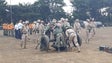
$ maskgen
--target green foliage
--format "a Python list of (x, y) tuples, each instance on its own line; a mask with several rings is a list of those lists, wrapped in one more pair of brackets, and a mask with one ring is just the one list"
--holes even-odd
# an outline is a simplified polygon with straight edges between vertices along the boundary
[(6, 17), (6, 10), (5, 12), (6, 6), (6, 2), (4, 0), (0, 0), (0, 24), (6, 19), (3, 17)]

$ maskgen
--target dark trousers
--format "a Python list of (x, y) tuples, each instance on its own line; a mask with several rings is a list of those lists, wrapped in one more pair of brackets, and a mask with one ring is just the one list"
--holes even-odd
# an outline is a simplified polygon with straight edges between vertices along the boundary
[(15, 30), (15, 38), (18, 39), (19, 38), (18, 35), (18, 30)]
[(22, 33), (20, 29), (18, 31), (18, 39), (22, 39)]

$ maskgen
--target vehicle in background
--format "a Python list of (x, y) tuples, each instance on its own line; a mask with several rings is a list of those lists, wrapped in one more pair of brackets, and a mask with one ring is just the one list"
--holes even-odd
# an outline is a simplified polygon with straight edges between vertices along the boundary
[[(94, 23), (95, 23), (97, 28), (99, 28), (103, 26), (103, 23), (99, 21), (95, 21)], [(84, 27), (88, 24), (87, 21), (80, 20), (81, 27), (84, 28), (86, 28)]]
[(99, 28), (103, 26), (103, 23), (99, 21), (96, 21), (95, 23), (97, 28)]

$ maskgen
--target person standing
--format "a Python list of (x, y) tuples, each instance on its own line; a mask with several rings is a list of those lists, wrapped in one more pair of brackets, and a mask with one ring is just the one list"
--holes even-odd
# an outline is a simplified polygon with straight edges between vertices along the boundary
[(21, 39), (22, 37), (22, 35), (21, 31), (23, 26), (22, 21), (23, 20), (19, 20), (18, 27), (18, 38)]
[(94, 18), (91, 19), (91, 20), (92, 32), (92, 36), (93, 38), (96, 33), (96, 26)]
[(80, 33), (81, 29), (81, 25), (80, 24), (79, 19), (76, 19), (74, 23), (74, 29), (76, 33)]
[(93, 24), (91, 20), (87, 19), (88, 24), (86, 26), (86, 33), (87, 39), (86, 37), (86, 41), (88, 44), (91, 38), (92, 38), (93, 30)]
[(44, 30), (44, 26), (41, 20), (38, 25), (39, 34), (41, 37), (41, 33), (42, 34)]
[(14, 27), (15, 33), (15, 38), (18, 39), (19, 39), (18, 34), (19, 36), (18, 31), (18, 23), (16, 23)]
[(29, 30), (28, 23), (26, 22), (24, 22), (21, 30), (22, 35), (21, 39), (22, 39), (21, 45), (22, 46), (20, 47), (25, 49), (26, 47), (26, 43), (28, 38), (29, 40)]

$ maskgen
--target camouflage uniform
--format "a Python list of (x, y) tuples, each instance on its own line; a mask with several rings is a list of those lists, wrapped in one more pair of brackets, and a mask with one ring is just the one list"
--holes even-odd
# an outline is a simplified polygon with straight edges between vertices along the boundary
[(81, 26), (78, 19), (77, 18), (74, 24), (74, 29), (76, 33), (79, 33), (81, 29)]
[[(67, 29), (66, 31), (66, 35), (68, 38), (70, 47), (71, 47), (75, 46), (73, 45), (74, 43), (78, 49), (78, 51), (80, 51), (80, 47), (78, 43), (76, 32), (72, 29)], [(71, 43), (72, 43), (72, 44), (71, 44)]]
[(41, 23), (40, 22), (38, 26), (39, 34), (40, 35), (43, 33), (44, 29), (44, 25)]
[(95, 34), (95, 29), (96, 31), (95, 27), (96, 29), (96, 25), (93, 20), (92, 22), (91, 20), (92, 31), (93, 35), (92, 36), (96, 35)]
[(94, 33), (95, 28), (94, 30), (95, 26), (94, 22), (90, 21), (88, 21), (88, 25), (86, 27), (86, 34), (87, 36), (86, 40), (87, 44), (92, 37), (95, 32)]
[(26, 43), (28, 38), (29, 38), (28, 34), (29, 36), (29, 28), (27, 24), (25, 23), (22, 28), (22, 32), (21, 30), (22, 34), (22, 38), (21, 47), (26, 48)]
[[(63, 43), (63, 39), (62, 36), (63, 36), (62, 33), (62, 27), (61, 23), (57, 23), (55, 28), (54, 31), (54, 38), (56, 38), (55, 46), (60, 47), (61, 47)], [(62, 40), (62, 41), (60, 40), (61, 38)], [(61, 42), (60, 43), (60, 41), (61, 41)]]

